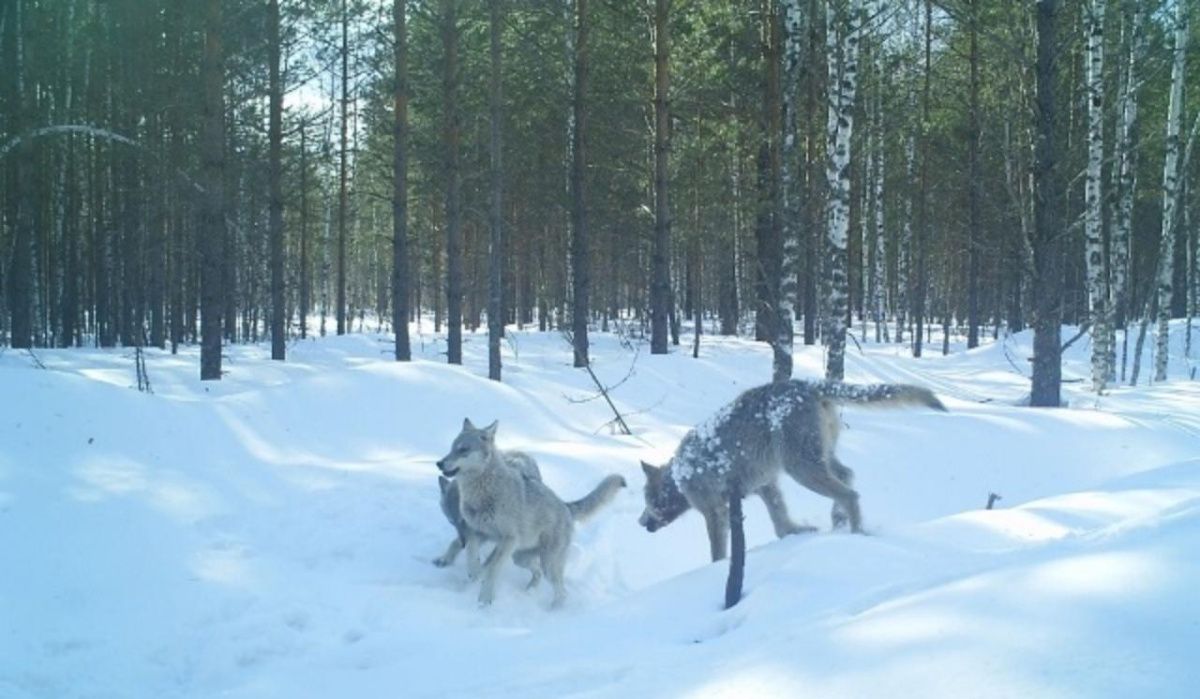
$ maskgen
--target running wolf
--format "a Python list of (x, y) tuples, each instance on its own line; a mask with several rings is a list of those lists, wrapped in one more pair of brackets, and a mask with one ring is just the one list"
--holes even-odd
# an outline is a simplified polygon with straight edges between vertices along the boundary
[(777, 481), (782, 470), (806, 488), (834, 500), (833, 523), (835, 529), (848, 521), (852, 532), (862, 532), (858, 493), (852, 488), (854, 472), (839, 461), (834, 453), (839, 429), (838, 405), (849, 404), (885, 407), (915, 405), (946, 411), (943, 405), (928, 389), (905, 385), (849, 385), (836, 382), (810, 382), (791, 380), (749, 389), (707, 421), (686, 434), (669, 463), (661, 468), (642, 462), (647, 481), (644, 491), (646, 507), (638, 522), (651, 533), (667, 525), (691, 508), (699, 510), (706, 522), (713, 561), (725, 558), (728, 533), (728, 504), (731, 491), (758, 494), (764, 502), (778, 537), (816, 529), (795, 524), (791, 519)]
[[(455, 481), (444, 476), (439, 476), (440, 504), (442, 511), (457, 532), (456, 536), (450, 543), (444, 553), (432, 562), (439, 567), (446, 567), (452, 565), (463, 548), (468, 545), (470, 532), (463, 519), (459, 505), (459, 488)], [(514, 450), (506, 450), (499, 453), (506, 466), (516, 470), (526, 478), (538, 481), (542, 480), (536, 461), (526, 453)], [(479, 561), (477, 552), (470, 552), (467, 563), (469, 576), (473, 579), (479, 574)], [(464, 428), (474, 428), (467, 419), (464, 423)]]
[(553, 606), (559, 606), (565, 600), (564, 569), (575, 522), (588, 518), (609, 502), (626, 483), (620, 475), (610, 475), (582, 499), (567, 504), (538, 479), (527, 478), (517, 470), (506, 465), (501, 451), (494, 446), (498, 422), (479, 430), (466, 420), (449, 453), (436, 463), (443, 475), (456, 479), (459, 495), (459, 510), (468, 531), (468, 550), (482, 537), (498, 543), (484, 563), (479, 601), (482, 606), (493, 602), (497, 577), (503, 565), (511, 555), (515, 563), (532, 571), (531, 588), (539, 579), (539, 571), (549, 578), (554, 588)]

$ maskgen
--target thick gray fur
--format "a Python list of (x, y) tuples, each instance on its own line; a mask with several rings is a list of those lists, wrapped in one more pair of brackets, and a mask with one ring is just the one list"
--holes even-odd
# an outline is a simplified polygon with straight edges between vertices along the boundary
[[(460, 511), (458, 486), (455, 481), (444, 476), (439, 476), (440, 498), (440, 505), (443, 512), (456, 531), (456, 536), (448, 545), (445, 552), (433, 561), (436, 566), (443, 567), (452, 566), (459, 554), (467, 544), (469, 531)], [(513, 450), (504, 450), (499, 453), (506, 466), (514, 469), (527, 478), (540, 482), (542, 478), (535, 459), (524, 452)], [(468, 561), (468, 570), (473, 578), (479, 571), (479, 560), (476, 556)], [(535, 579), (541, 572), (534, 571)]]
[(495, 540), (496, 546), (483, 564), (479, 601), (482, 606), (493, 602), (497, 577), (503, 565), (511, 556), (514, 562), (532, 571), (531, 588), (540, 580), (539, 571), (549, 578), (554, 588), (553, 606), (559, 606), (565, 599), (564, 569), (575, 521), (588, 518), (610, 501), (626, 483), (620, 475), (607, 476), (588, 496), (574, 502), (565, 503), (539, 479), (530, 478), (506, 464), (502, 451), (495, 447), (496, 423), (480, 430), (465, 419), (462, 431), (454, 441), (448, 455), (436, 463), (444, 475), (455, 478), (459, 495), (459, 511), (466, 526), (468, 561), (473, 557), (481, 540)]
[(781, 470), (810, 490), (834, 500), (832, 519), (835, 528), (848, 523), (853, 532), (862, 532), (858, 493), (853, 488), (854, 473), (834, 456), (840, 423), (837, 407), (844, 404), (885, 407), (915, 405), (945, 411), (945, 407), (927, 388), (892, 384), (860, 385), (792, 380), (749, 389), (703, 424), (686, 434), (669, 464), (659, 467), (642, 462), (646, 478), (645, 497), (646, 507), (638, 522), (652, 532), (672, 522), (689, 509), (696, 508), (705, 518), (713, 561), (726, 557), (728, 534), (728, 502), (731, 493), (758, 494), (764, 501), (778, 537), (815, 530), (792, 522), (777, 482)]

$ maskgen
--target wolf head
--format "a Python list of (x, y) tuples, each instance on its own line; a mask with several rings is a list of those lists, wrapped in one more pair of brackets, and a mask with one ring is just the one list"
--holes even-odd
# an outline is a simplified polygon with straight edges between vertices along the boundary
[(447, 477), (453, 477), (461, 471), (482, 468), (490, 461), (494, 452), (494, 438), (498, 425), (498, 421), (481, 429), (474, 426), (469, 419), (465, 419), (460, 434), (455, 438), (447, 455), (437, 462), (438, 469)]
[(651, 533), (671, 523), (691, 507), (670, 472), (669, 466), (658, 467), (642, 461), (641, 465), (646, 476), (646, 483), (644, 492), (645, 508), (638, 522)]

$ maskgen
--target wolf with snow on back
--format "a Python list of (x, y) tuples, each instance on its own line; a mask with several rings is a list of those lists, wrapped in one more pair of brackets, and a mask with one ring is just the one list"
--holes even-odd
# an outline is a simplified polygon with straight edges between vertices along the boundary
[(539, 479), (528, 478), (506, 464), (501, 451), (494, 445), (498, 422), (478, 430), (467, 419), (449, 452), (437, 465), (443, 475), (456, 479), (459, 495), (459, 510), (469, 531), (496, 542), (496, 546), (484, 563), (479, 601), (482, 606), (493, 602), (497, 577), (503, 565), (511, 556), (515, 563), (532, 571), (534, 575), (530, 585), (536, 584), (539, 571), (549, 578), (554, 588), (553, 606), (559, 606), (565, 599), (564, 569), (575, 522), (588, 518), (610, 501), (626, 483), (620, 475), (609, 475), (586, 496), (574, 502), (564, 502)]
[(661, 468), (642, 462), (646, 478), (644, 511), (638, 522), (651, 533), (665, 526), (693, 507), (705, 518), (713, 561), (725, 558), (728, 535), (728, 504), (731, 493), (758, 494), (766, 506), (778, 537), (815, 529), (792, 522), (777, 481), (782, 470), (804, 487), (834, 500), (833, 523), (835, 528), (848, 521), (853, 532), (862, 532), (858, 493), (853, 488), (853, 471), (840, 462), (834, 454), (839, 428), (838, 406), (848, 404), (882, 407), (917, 405), (945, 412), (945, 407), (929, 390), (915, 386), (887, 384), (865, 385), (793, 380), (764, 385), (746, 391), (703, 424), (686, 434), (670, 462)]

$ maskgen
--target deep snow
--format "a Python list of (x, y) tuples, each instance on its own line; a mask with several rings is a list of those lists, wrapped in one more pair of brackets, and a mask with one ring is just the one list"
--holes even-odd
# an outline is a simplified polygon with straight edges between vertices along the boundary
[[(386, 697), (1035, 696), (1194, 696), (1200, 669), (1200, 393), (1180, 358), (1168, 383), (1089, 396), (1084, 382), (1067, 383), (1068, 410), (1016, 408), (1027, 389), (1030, 338), (1023, 334), (973, 351), (913, 360), (899, 347), (868, 344), (847, 354), (848, 380), (914, 382), (935, 390), (951, 412), (846, 410), (839, 456), (857, 471), (868, 537), (828, 533), (829, 502), (789, 482), (784, 487), (794, 518), (821, 527), (822, 533), (776, 541), (760, 503), (746, 505), (750, 544), (745, 601), (732, 611), (721, 611), (725, 565), (709, 565), (702, 521), (694, 512), (652, 536), (639, 528), (641, 460), (664, 462), (684, 435), (744, 389), (770, 378), (770, 350), (749, 341), (706, 337), (698, 361), (682, 350), (663, 358), (629, 351), (613, 334), (593, 337), (595, 370), (608, 383), (633, 375), (612, 393), (636, 434), (616, 437), (604, 425), (612, 416), (599, 399), (558, 335), (512, 332), (505, 348), (505, 384), (486, 381), (486, 338), (468, 335), (465, 369), (439, 363), (444, 343), (426, 333), (413, 364), (390, 363), (388, 336), (362, 334), (292, 343), (287, 363), (271, 363), (266, 346), (229, 346), (224, 380), (201, 384), (196, 349), (146, 353), (154, 395), (137, 393), (129, 350), (39, 350), (43, 371), (22, 351), (0, 353), (0, 697)], [(633, 486), (593, 520), (576, 528), (565, 609), (550, 612), (548, 586), (526, 594), (524, 571), (506, 570), (493, 608), (478, 609), (462, 563), (444, 570), (430, 564), (454, 534), (438, 508), (435, 466), (465, 417), (500, 421), (499, 444), (534, 454), (549, 485), (564, 498), (579, 497), (609, 472), (623, 473)], [(1071, 347), (1064, 371), (1069, 380), (1088, 377), (1086, 338)], [(818, 377), (823, 360), (819, 348), (796, 349), (797, 376)], [(997, 510), (982, 510), (991, 491), (1001, 495)]]

